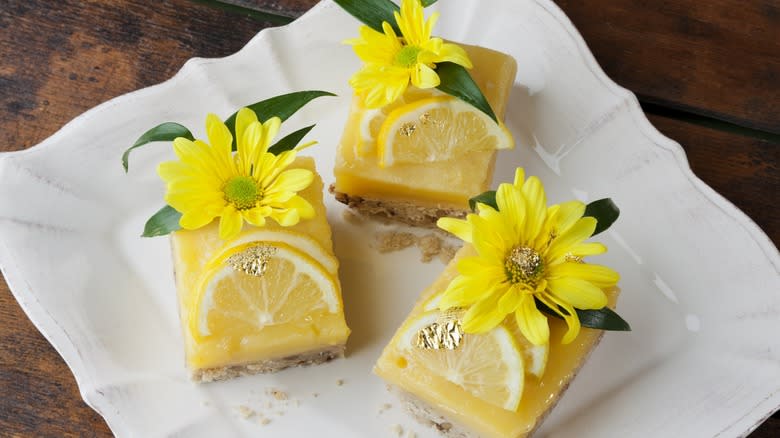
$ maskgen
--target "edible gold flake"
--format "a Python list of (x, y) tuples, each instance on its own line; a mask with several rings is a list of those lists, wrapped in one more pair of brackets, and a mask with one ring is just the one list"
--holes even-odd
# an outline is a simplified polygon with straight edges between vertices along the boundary
[(410, 122), (405, 122), (399, 129), (399, 133), (403, 136), (409, 137), (413, 135), (417, 128), (417, 124)]
[(427, 111), (419, 116), (419, 121), (424, 125), (428, 124), (431, 120), (431, 116)]
[(262, 277), (265, 273), (267, 269), (269, 260), (276, 252), (278, 248), (265, 244), (262, 244), (249, 247), (245, 250), (231, 256), (227, 259), (227, 263), (235, 270), (253, 276)]
[(437, 321), (419, 330), (417, 334), (416, 345), (420, 349), (449, 350), (456, 350), (461, 344), (464, 334), (460, 318), (461, 311), (457, 310), (449, 310), (438, 317)]

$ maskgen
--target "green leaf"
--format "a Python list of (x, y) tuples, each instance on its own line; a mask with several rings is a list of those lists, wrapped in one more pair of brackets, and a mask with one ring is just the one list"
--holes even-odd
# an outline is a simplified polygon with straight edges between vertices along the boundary
[(593, 234), (594, 236), (608, 229), (619, 217), (620, 211), (616, 204), (609, 198), (605, 198), (590, 203), (587, 206), (583, 217), (594, 217), (597, 221), (597, 225)]
[(604, 307), (605, 308), (594, 310), (587, 310), (575, 309), (580, 320), (581, 325), (585, 327), (593, 328), (612, 331), (631, 331), (631, 325), (610, 308)]
[(306, 127), (289, 134), (278, 141), (267, 150), (269, 152), (275, 155), (294, 149), (300, 142), (316, 125), (313, 125)]
[[(249, 105), (248, 108), (255, 112), (260, 122), (264, 122), (273, 117), (279, 117), (283, 122), (312, 100), (319, 97), (328, 96), (336, 96), (335, 94), (325, 91), (300, 91), (278, 96)], [(224, 122), (233, 136), (233, 150), (236, 150), (235, 127), (237, 112), (235, 112)]]
[(478, 86), (464, 67), (454, 63), (448, 62), (437, 63), (436, 71), (439, 76), (441, 82), (437, 88), (442, 91), (458, 98), (470, 104), (486, 114), (498, 124), (498, 120), (490, 105)]
[[(394, 28), (396, 34), (401, 35), (401, 32), (396, 23), (393, 13), (400, 10), (399, 6), (389, 0), (333, 0), (341, 7), (360, 21), (377, 31), (383, 34), (382, 23), (386, 21)], [(429, 0), (423, 3), (434, 3)]]
[[(631, 331), (630, 325), (615, 312), (607, 306), (601, 309), (589, 310), (575, 309), (581, 325), (585, 327), (596, 329), (612, 331)], [(536, 306), (541, 311), (559, 319), (563, 319), (560, 315), (538, 300), (536, 300)]]
[(432, 4), (436, 3), (437, 0), (421, 0), (421, 3), (423, 7), (427, 7), (432, 5)]
[(182, 125), (174, 122), (165, 122), (147, 131), (129, 148), (122, 154), (122, 164), (126, 173), (128, 171), (129, 163), (129, 155), (131, 151), (139, 147), (152, 142), (167, 141), (172, 141), (176, 138), (183, 137), (192, 141), (194, 138), (190, 131)]
[(472, 211), (476, 211), (476, 204), (479, 203), (485, 204), (490, 206), (497, 210), (498, 208), (496, 198), (496, 191), (487, 191), (469, 199), (469, 206)]
[(167, 235), (174, 231), (181, 229), (179, 222), (182, 215), (176, 210), (170, 206), (166, 205), (156, 213), (146, 222), (142, 236), (143, 237), (151, 237)]

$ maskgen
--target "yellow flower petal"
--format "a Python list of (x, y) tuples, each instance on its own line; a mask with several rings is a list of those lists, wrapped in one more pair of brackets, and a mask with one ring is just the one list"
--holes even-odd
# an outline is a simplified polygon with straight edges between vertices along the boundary
[(493, 293), (470, 307), (463, 317), (462, 323), (464, 332), (469, 333), (484, 333), (489, 331), (496, 327), (505, 318), (506, 314), (502, 313), (498, 308), (498, 293)]
[(237, 236), (240, 232), (243, 224), (243, 220), (241, 215), (232, 205), (226, 206), (222, 212), (219, 227), (219, 237), (224, 240), (229, 240)]
[(557, 298), (551, 294), (543, 293), (537, 295), (537, 298), (544, 304), (562, 317), (566, 323), (568, 328), (567, 332), (562, 339), (562, 344), (569, 344), (578, 336), (581, 326), (579, 319), (574, 308), (567, 303)]
[[(510, 184), (503, 183), (499, 185), (496, 195), (496, 200), (500, 213), (506, 220), (507, 225), (513, 235), (526, 237), (525, 241), (531, 237), (524, 234), (526, 215), (526, 205), (519, 189)], [(515, 242), (518, 244), (527, 242)]]
[(468, 276), (477, 276), (484, 275), (493, 278), (501, 278), (504, 274), (504, 268), (488, 261), (480, 257), (466, 257), (461, 259), (457, 263), (457, 269), (460, 274)]
[(499, 312), (505, 315), (507, 315), (515, 312), (520, 304), (523, 297), (521, 292), (518, 288), (513, 286), (508, 289), (499, 300), (498, 305)]
[(577, 278), (567, 277), (568, 278), (552, 279), (548, 280), (547, 287), (557, 298), (579, 309), (600, 309), (607, 305), (608, 301), (606, 296), (600, 288), (585, 280)]
[(550, 266), (548, 276), (550, 279), (573, 278), (578, 278), (589, 282), (599, 287), (604, 288), (612, 287), (616, 285), (620, 278), (618, 273), (610, 268), (604, 266), (587, 263), (565, 263), (557, 265)]
[(521, 332), (529, 341), (535, 345), (543, 345), (549, 342), (549, 327), (547, 319), (537, 308), (534, 300), (534, 296), (525, 294), (522, 298), (515, 315), (517, 324)]
[(507, 253), (511, 248), (513, 243), (507, 240), (496, 231), (496, 227), (484, 218), (470, 213), (467, 218), (472, 226), (472, 243), (477, 250), (480, 256), (491, 262), (503, 265), (503, 261)]
[(418, 88), (424, 89), (435, 88), (440, 84), (440, 79), (437, 73), (432, 69), (426, 65), (419, 62), (412, 70), (411, 79), (411, 83)]
[(549, 261), (564, 257), (566, 253), (570, 251), (572, 247), (582, 242), (593, 234), (597, 222), (595, 218), (590, 217), (586, 217), (580, 219), (565, 232), (561, 235), (554, 239), (546, 253), (546, 257)]
[(287, 208), (291, 209), (295, 209), (301, 219), (310, 219), (315, 217), (316, 213), (313, 206), (304, 198), (298, 195), (297, 195), (292, 198), (286, 203)]
[(305, 189), (312, 183), (314, 176), (310, 170), (306, 169), (292, 169), (281, 172), (271, 184), (267, 187), (265, 192), (268, 196), (278, 192), (296, 192)]
[(228, 162), (232, 162), (232, 147), (233, 137), (225, 124), (214, 114), (208, 114), (206, 122), (206, 131), (210, 146), (214, 152), (212, 157), (219, 161), (216, 163), (218, 167), (224, 167), (228, 165)]
[(463, 48), (455, 44), (447, 43), (441, 44), (441, 47), (436, 62), (452, 62), (469, 69), (473, 68), (473, 65), (467, 54)]
[(542, 183), (535, 175), (526, 180), (522, 187), (522, 195), (525, 200), (526, 210), (526, 216), (524, 226), (524, 234), (529, 241), (533, 241), (539, 235), (546, 218), (547, 208), (547, 202), (546, 197)]
[(487, 282), (482, 281), (480, 278), (461, 275), (453, 279), (443, 293), (439, 303), (440, 310), (446, 310), (451, 308), (466, 307), (471, 305), (484, 298), (494, 292), (501, 293), (507, 289), (507, 285), (498, 283), (497, 279)]
[(565, 232), (581, 218), (585, 212), (586, 206), (585, 204), (579, 201), (571, 201), (560, 204), (556, 228), (557, 232), (559, 235)]
[(465, 242), (470, 243), (472, 242), (472, 225), (466, 220), (456, 219), (454, 218), (444, 217), (437, 220), (437, 225), (439, 228), (452, 234), (459, 238)]
[(300, 216), (297, 210), (293, 209), (286, 209), (280, 210), (274, 209), (271, 213), (271, 217), (280, 225), (284, 227), (289, 227), (297, 224), (300, 220)]
[(214, 215), (210, 215), (206, 212), (202, 210), (193, 210), (195, 211), (190, 211), (182, 215), (179, 222), (180, 226), (184, 229), (191, 230), (197, 229), (206, 225), (210, 223), (214, 219)]
[(525, 172), (523, 168), (522, 167), (518, 167), (515, 171), (514, 182), (513, 180), (513, 185), (519, 189), (521, 189), (525, 181)]
[(265, 226), (266, 222), (266, 218), (271, 214), (271, 207), (259, 206), (254, 208), (247, 210), (242, 211), (241, 214), (244, 219), (251, 224), (256, 226), (261, 227)]

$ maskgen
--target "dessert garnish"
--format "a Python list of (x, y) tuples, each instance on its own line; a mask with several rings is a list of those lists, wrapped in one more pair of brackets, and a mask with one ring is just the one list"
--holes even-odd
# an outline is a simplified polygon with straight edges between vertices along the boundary
[(148, 237), (168, 234), (179, 229), (195, 230), (204, 226), (219, 218), (219, 237), (226, 240), (234, 238), (241, 230), (244, 222), (262, 227), (268, 218), (285, 227), (292, 226), (301, 220), (311, 218), (314, 212), (310, 203), (296, 194), (310, 185), (314, 174), (306, 169), (286, 169), (294, 160), (298, 151), (313, 144), (299, 142), (315, 125), (300, 129), (273, 143), (282, 122), (314, 98), (334, 95), (321, 91), (304, 91), (279, 96), (253, 104), (236, 112), (224, 122), (212, 113), (206, 117), (206, 133), (209, 142), (195, 139), (189, 129), (178, 123), (166, 122), (146, 132), (123, 154), (123, 166), (127, 171), (129, 154), (134, 149), (154, 141), (172, 141), (178, 160), (161, 163), (158, 167), (158, 173), (167, 184), (166, 205), (147, 221), (143, 236)]
[(609, 227), (619, 214), (617, 207), (608, 199), (595, 202), (587, 206), (582, 202), (574, 201), (548, 206), (543, 184), (536, 176), (526, 179), (523, 168), (517, 168), (513, 184), (502, 183), (497, 191), (485, 193), (471, 200), (475, 213), (469, 213), (465, 219), (443, 218), (438, 221), (438, 226), (474, 246), (479, 255), (463, 258), (457, 265), (459, 273), (445, 290), (438, 304), (439, 310), (465, 309), (462, 322), (465, 334), (485, 333), (499, 325), (508, 316), (513, 316), (522, 335), (535, 345), (547, 345), (550, 336), (547, 314), (564, 319), (569, 328), (561, 341), (565, 344), (571, 343), (578, 335), (582, 326), (606, 330), (630, 330), (629, 325), (608, 307), (604, 290), (617, 286), (619, 274), (608, 267), (586, 262), (585, 258), (607, 252), (604, 244), (585, 240)]
[[(402, 96), (409, 85), (422, 89), (434, 88), (463, 100), (488, 115), (497, 124), (498, 119), (490, 105), (466, 69), (472, 68), (472, 63), (465, 51), (456, 44), (446, 42), (440, 38), (431, 35), (439, 16), (436, 12), (426, 20), (423, 9), (436, 1), (402, 0), (400, 8), (390, 0), (334, 0), (344, 9), (365, 24), (360, 29), (360, 36), (346, 41), (365, 65), (350, 79), (350, 83), (367, 108), (380, 108), (394, 102)], [(413, 128), (409, 125), (405, 132), (413, 132)]]

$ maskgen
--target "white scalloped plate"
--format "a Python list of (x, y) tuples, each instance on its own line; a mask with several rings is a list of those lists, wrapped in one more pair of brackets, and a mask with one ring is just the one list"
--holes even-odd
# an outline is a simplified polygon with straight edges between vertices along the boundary
[[(437, 435), (405, 415), (370, 370), (373, 362), (422, 289), (442, 270), (441, 263), (420, 264), (414, 251), (380, 255), (369, 246), (375, 225), (353, 226), (342, 219), (343, 207), (327, 197), (341, 269), (348, 322), (353, 329), (348, 358), (322, 366), (199, 386), (188, 381), (183, 365), (167, 239), (139, 239), (144, 219), (160, 205), (163, 187), (154, 170), (156, 163), (171, 156), (168, 145), (149, 146), (134, 154), (128, 176), (121, 169), (119, 155), (143, 130), (166, 119), (201, 128), (207, 111), (227, 116), (239, 106), (285, 92), (307, 89), (333, 90), (342, 97), (315, 101), (285, 126), (318, 121), (313, 135), (321, 144), (309, 150), (328, 184), (332, 179), (333, 151), (344, 123), (350, 92), (345, 81), (359, 64), (343, 40), (355, 34), (358, 22), (327, 0), (290, 25), (262, 32), (237, 54), (218, 60), (192, 59), (171, 81), (111, 100), (75, 119), (52, 137), (32, 149), (0, 155), (0, 265), (11, 290), (33, 322), (61, 354), (75, 374), (84, 399), (103, 416), (117, 436), (303, 436), (344, 437), (393, 436), (396, 423), (424, 438)], [(522, 165), (546, 182), (550, 200), (613, 198), (623, 210), (621, 220), (602, 238), (611, 248), (603, 261), (622, 272), (620, 311), (635, 328), (630, 334), (609, 332), (544, 427), (541, 436), (736, 436), (746, 434), (780, 405), (780, 274), (780, 256), (765, 234), (747, 217), (694, 176), (679, 145), (659, 134), (646, 120), (634, 96), (607, 79), (566, 16), (548, 0), (492, 0), (489, 7), (471, 0), (448, 0), (436, 4), (444, 15), (436, 31), (446, 38), (506, 51), (520, 62), (506, 121), (522, 146), (500, 157), (496, 180), (508, 180), (515, 166)], [(241, 404), (273, 420), (264, 426), (239, 414)], [(293, 400), (268, 402), (266, 387), (285, 389)], [(380, 413), (385, 402), (394, 406)]]

